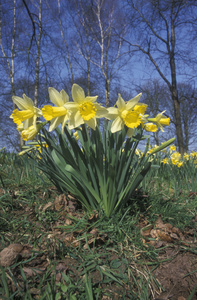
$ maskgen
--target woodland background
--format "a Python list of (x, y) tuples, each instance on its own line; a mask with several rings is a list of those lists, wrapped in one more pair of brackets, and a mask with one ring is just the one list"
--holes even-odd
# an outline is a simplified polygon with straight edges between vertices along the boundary
[(165, 115), (171, 117), (171, 125), (164, 132), (154, 133), (151, 143), (156, 144), (175, 136), (178, 149), (180, 153), (196, 150), (197, 126), (196, 114), (197, 110), (197, 92), (196, 88), (197, 78), (197, 4), (195, 0), (120, 0), (0, 0), (0, 143), (0, 147), (4, 147), (8, 150), (19, 150), (21, 145), (15, 124), (9, 117), (13, 109), (12, 95), (22, 97), (23, 93), (32, 98), (36, 106), (40, 107), (49, 102), (48, 87), (52, 86), (58, 90), (64, 89), (70, 95), (72, 84), (76, 83), (85, 89), (86, 94), (99, 95), (98, 102), (102, 102), (106, 106), (113, 106), (117, 100), (119, 92), (126, 102), (140, 92), (144, 93), (140, 101), (148, 104), (148, 112), (152, 117), (166, 109)]

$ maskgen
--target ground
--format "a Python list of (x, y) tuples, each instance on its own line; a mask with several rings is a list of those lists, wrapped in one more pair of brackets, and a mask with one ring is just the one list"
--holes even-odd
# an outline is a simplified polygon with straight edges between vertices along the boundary
[[(189, 300), (197, 300), (197, 241), (196, 232), (197, 216), (193, 217), (193, 226), (186, 228), (182, 231), (170, 223), (164, 222), (159, 214), (154, 223), (150, 223), (144, 214), (139, 215), (137, 223), (131, 225), (133, 235), (129, 235), (123, 227), (116, 227), (121, 231), (114, 236), (115, 226), (110, 220), (106, 228), (101, 226), (100, 217), (96, 211), (86, 216), (72, 195), (59, 195), (54, 187), (45, 192), (37, 190), (35, 201), (30, 204), (24, 203), (18, 191), (12, 191), (8, 193), (1, 189), (0, 193), (2, 197), (8, 196), (12, 198), (12, 207), (7, 206), (7, 211), (0, 211), (2, 220), (6, 214), (10, 213), (10, 220), (18, 220), (7, 225), (7, 219), (2, 225), (0, 251), (0, 263), (3, 268), (1, 273), (3, 284), (1, 290), (2, 294), (0, 299), (9, 299), (4, 296), (16, 293), (13, 299), (23, 299), (28, 290), (32, 298), (26, 299), (38, 299), (48, 283), (48, 292), (57, 296), (53, 299), (85, 299), (83, 295), (88, 299), (120, 299)], [(45, 199), (44, 204), (37, 204), (39, 198)], [(6, 293), (6, 285), (10, 289)]]

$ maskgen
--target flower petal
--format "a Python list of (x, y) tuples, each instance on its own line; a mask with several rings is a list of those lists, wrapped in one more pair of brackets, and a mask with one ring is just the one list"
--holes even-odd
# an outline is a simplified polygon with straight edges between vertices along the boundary
[(96, 117), (103, 118), (101, 117), (106, 117), (108, 113), (108, 110), (104, 107), (97, 103), (94, 104), (94, 105), (96, 109)]
[(111, 128), (111, 132), (113, 133), (121, 130), (124, 126), (124, 124), (121, 118), (118, 116), (113, 122)]
[(99, 96), (88, 96), (83, 100), (86, 102), (92, 102), (92, 103), (96, 102), (96, 101), (98, 97)]
[(129, 128), (127, 131), (127, 135), (128, 137), (132, 137), (134, 133), (135, 129), (133, 128)]
[(68, 120), (68, 113), (65, 117), (64, 115), (63, 118), (61, 119), (63, 119), (61, 123), (62, 123), (62, 132), (64, 132), (64, 128), (66, 124), (66, 123)]
[(69, 110), (73, 111), (77, 111), (79, 108), (79, 104), (74, 102), (69, 102), (65, 104), (62, 106)]
[(60, 93), (60, 94), (62, 98), (64, 103), (67, 103), (69, 101), (69, 97), (67, 93), (66, 94), (65, 90), (61, 90)]
[(63, 106), (64, 104), (64, 102), (59, 92), (55, 89), (51, 87), (48, 88), (48, 89), (50, 100), (51, 102), (57, 106)]
[(53, 131), (54, 129), (58, 127), (58, 126), (61, 122), (63, 118), (64, 117), (58, 117), (56, 118), (55, 118), (50, 121), (49, 132)]
[(127, 102), (126, 107), (127, 110), (129, 110), (133, 108), (139, 101), (142, 94), (143, 93), (139, 93), (139, 94)]
[(33, 101), (24, 94), (23, 93), (23, 98), (16, 96), (14, 96), (12, 97), (13, 103), (17, 105), (19, 109), (24, 110), (32, 110), (33, 108)]
[(74, 112), (76, 113), (72, 113), (69, 119), (68, 127), (69, 129), (73, 129), (81, 125), (82, 124), (84, 124), (84, 121), (82, 117), (81, 116), (79, 111)]
[(118, 99), (116, 103), (117, 106), (120, 111), (121, 109), (121, 111), (125, 109), (126, 105), (125, 101), (123, 99), (119, 93), (118, 95)]
[(119, 116), (119, 112), (118, 108), (112, 107), (108, 108), (107, 107), (108, 113), (105, 117), (110, 120), (117, 118), (118, 114)]
[(23, 124), (24, 129), (26, 129), (31, 126), (33, 125), (33, 118), (34, 117), (30, 118), (24, 121)]
[(73, 101), (78, 103), (80, 104), (85, 99), (85, 95), (84, 91), (79, 85), (75, 84), (73, 84), (72, 89), (72, 93)]
[(91, 128), (94, 130), (96, 129), (96, 127), (97, 123), (96, 118), (91, 118), (90, 120), (86, 121), (86, 124)]

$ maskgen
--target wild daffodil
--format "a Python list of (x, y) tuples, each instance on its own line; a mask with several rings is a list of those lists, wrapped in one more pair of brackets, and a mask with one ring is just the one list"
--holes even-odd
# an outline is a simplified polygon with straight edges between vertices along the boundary
[(62, 124), (62, 132), (69, 117), (69, 113), (65, 105), (69, 100), (69, 96), (67, 94), (64, 90), (61, 90), (60, 93), (55, 89), (51, 87), (49, 87), (48, 92), (49, 90), (49, 94), (50, 100), (51, 102), (56, 105), (55, 107), (50, 105), (45, 105), (42, 109), (43, 117), (48, 121), (50, 121), (49, 132), (50, 132), (56, 128), (59, 124)]
[(46, 124), (48, 122), (44, 122), (40, 123), (35, 125), (36, 126), (32, 125), (26, 129), (25, 129), (21, 132), (21, 136), (24, 141), (33, 140), (40, 131)]
[(161, 160), (161, 163), (166, 164), (170, 163), (168, 162), (168, 158), (165, 158)]
[(173, 165), (178, 165), (180, 163), (181, 159), (181, 154), (179, 152), (175, 152), (171, 155), (170, 159), (171, 157), (171, 161)]
[(11, 116), (10, 116), (17, 125), (18, 127), (23, 121), (23, 125), (24, 129), (26, 129), (32, 125), (36, 127), (36, 120), (37, 118), (42, 116), (42, 114), (41, 110), (34, 106), (34, 104), (32, 100), (24, 94), (23, 93), (23, 98), (17, 97), (18, 96), (13, 96), (13, 103), (17, 105), (20, 110), (16, 109), (13, 112)]
[(157, 130), (157, 126), (155, 124), (151, 123), (145, 123), (147, 124), (143, 124), (143, 128), (148, 132), (156, 132)]
[(164, 126), (169, 126), (170, 120), (170, 118), (168, 117), (164, 117), (163, 114), (165, 111), (164, 111), (160, 113), (155, 117), (157, 118), (149, 118), (148, 121), (151, 122), (155, 123), (159, 128), (160, 130), (164, 132), (163, 127)]
[(170, 146), (170, 152), (172, 152), (176, 150), (176, 146), (174, 144)]
[(137, 96), (130, 100), (126, 102), (123, 99), (119, 93), (118, 98), (116, 105), (118, 107), (112, 107), (108, 108), (108, 114), (106, 117), (107, 119), (114, 120), (112, 123), (111, 130), (112, 133), (122, 130), (125, 125), (126, 125), (128, 129), (127, 134), (128, 138), (132, 136), (135, 128), (136, 128), (141, 124), (144, 119), (143, 115), (146, 109), (147, 105), (143, 104), (138, 104), (140, 98), (142, 94), (141, 93), (137, 95)]
[(85, 95), (84, 91), (79, 85), (75, 84), (73, 84), (72, 89), (72, 94), (73, 102), (68, 102), (65, 106), (71, 113), (70, 117), (69, 118), (68, 127), (69, 129), (73, 129), (80, 126), (80, 125), (85, 123), (91, 128), (95, 130), (97, 123), (96, 119), (98, 118), (105, 117), (108, 112), (106, 108), (102, 107), (100, 104), (96, 103), (96, 101), (98, 96), (94, 96), (94, 97), (89, 96), (85, 97)]

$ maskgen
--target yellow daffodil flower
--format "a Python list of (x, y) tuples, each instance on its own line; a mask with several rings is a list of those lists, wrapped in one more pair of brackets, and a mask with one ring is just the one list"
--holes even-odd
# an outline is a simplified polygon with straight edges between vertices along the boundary
[(170, 148), (171, 153), (172, 152), (176, 150), (176, 146), (175, 145), (171, 145)]
[(177, 165), (179, 168), (183, 165), (183, 161), (181, 161), (177, 163)]
[(117, 107), (112, 107), (108, 108), (108, 115), (105, 117), (108, 119), (113, 120), (111, 128), (111, 132), (116, 132), (122, 130), (125, 124), (128, 127), (127, 136), (131, 137), (133, 135), (134, 129), (138, 127), (142, 122), (143, 121), (145, 121), (143, 115), (145, 111), (147, 106), (144, 104), (138, 104), (138, 102), (142, 94), (143, 93), (141, 93), (137, 95), (137, 96), (130, 100), (126, 102), (123, 99), (119, 93), (119, 95), (116, 104)]
[(32, 100), (24, 94), (23, 93), (23, 98), (22, 98), (15, 96), (12, 97), (14, 104), (16, 104), (20, 110), (20, 111), (17, 109), (15, 109), (10, 117), (13, 119), (14, 123), (15, 123), (19, 126), (23, 121), (23, 125), (24, 129), (26, 129), (32, 125), (36, 126), (36, 121), (37, 117), (41, 117), (43, 115), (42, 114), (41, 110), (34, 106), (34, 104)]
[(168, 164), (168, 159), (167, 158), (163, 158), (165, 159), (161, 160), (161, 163), (166, 164)]
[(36, 124), (36, 126), (32, 125), (26, 129), (25, 129), (21, 132), (21, 136), (24, 141), (26, 141), (34, 139), (41, 129), (45, 126), (47, 122), (43, 122), (39, 124)]
[(196, 157), (197, 159), (197, 152), (192, 151), (190, 154), (191, 158), (195, 159)]
[(164, 132), (163, 127), (164, 126), (169, 126), (170, 120), (170, 118), (164, 117), (163, 118), (163, 113), (166, 111), (164, 111), (160, 113), (155, 117), (157, 118), (149, 118), (148, 121), (151, 122), (155, 123), (159, 128), (160, 130)]
[(69, 100), (69, 98), (67, 94), (64, 90), (61, 90), (60, 93), (55, 89), (51, 87), (49, 87), (48, 92), (49, 90), (49, 93), (50, 101), (57, 106), (55, 107), (54, 107), (50, 105), (45, 105), (42, 109), (43, 117), (48, 121), (50, 121), (49, 132), (53, 131), (60, 123), (62, 126), (62, 132), (69, 117), (69, 113), (65, 106), (65, 105)]
[(155, 124), (151, 123), (147, 123), (143, 125), (143, 127), (146, 131), (151, 132), (156, 132), (157, 130), (157, 126)]
[(36, 125), (36, 129), (33, 125), (29, 127), (28, 128), (22, 131), (21, 135), (23, 140), (26, 141), (31, 140), (37, 135), (39, 131)]
[(68, 102), (65, 106), (70, 112), (71, 110), (71, 114), (69, 118), (68, 127), (69, 129), (73, 129), (85, 123), (90, 127), (95, 130), (97, 123), (96, 118), (98, 118), (105, 117), (108, 112), (106, 108), (102, 107), (100, 104), (96, 103), (97, 97), (98, 96), (91, 97), (89, 96), (85, 97), (85, 95), (84, 91), (79, 85), (75, 84), (73, 84), (72, 88), (72, 92), (73, 102)]
[(185, 160), (189, 160), (190, 157), (188, 153), (184, 153), (183, 157)]
[(177, 165), (180, 163), (181, 158), (181, 154), (178, 152), (174, 152), (171, 156), (171, 160), (172, 164)]
[(20, 132), (22, 132), (24, 129), (23, 123), (22, 123), (17, 126), (17, 130)]

